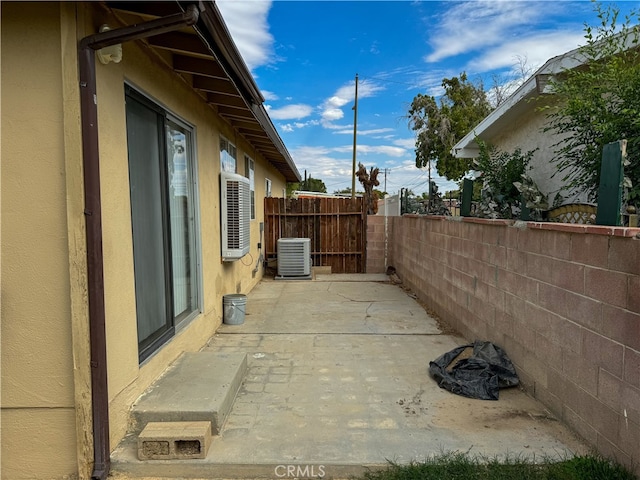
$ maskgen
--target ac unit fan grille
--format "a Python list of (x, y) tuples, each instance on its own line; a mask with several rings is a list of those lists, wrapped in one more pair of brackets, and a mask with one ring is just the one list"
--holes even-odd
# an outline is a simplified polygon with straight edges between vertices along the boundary
[(310, 254), (310, 239), (306, 238), (287, 238), (283, 239), (279, 239), (277, 244), (278, 252), (278, 274), (282, 277), (302, 277), (309, 276), (311, 267)]
[(235, 249), (240, 248), (241, 240), (241, 225), (240, 218), (241, 213), (240, 204), (240, 192), (239, 183), (236, 181), (227, 181), (227, 244), (228, 248)]

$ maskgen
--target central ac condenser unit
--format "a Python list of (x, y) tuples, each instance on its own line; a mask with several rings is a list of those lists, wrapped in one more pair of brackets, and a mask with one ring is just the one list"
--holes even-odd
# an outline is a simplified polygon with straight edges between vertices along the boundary
[(277, 254), (278, 274), (277, 279), (311, 279), (311, 263), (310, 238), (281, 238), (277, 240)]

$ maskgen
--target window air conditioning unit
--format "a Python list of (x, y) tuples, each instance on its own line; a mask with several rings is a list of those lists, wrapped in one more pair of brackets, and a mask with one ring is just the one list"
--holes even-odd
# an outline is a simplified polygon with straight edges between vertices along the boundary
[(291, 279), (295, 280), (302, 279), (311, 279), (311, 263), (310, 238), (281, 238), (277, 240), (277, 253), (278, 275), (275, 279)]
[(234, 261), (238, 260), (248, 253), (250, 248), (250, 231), (251, 203), (249, 179), (235, 173), (221, 172), (221, 213), (222, 257), (223, 261)]

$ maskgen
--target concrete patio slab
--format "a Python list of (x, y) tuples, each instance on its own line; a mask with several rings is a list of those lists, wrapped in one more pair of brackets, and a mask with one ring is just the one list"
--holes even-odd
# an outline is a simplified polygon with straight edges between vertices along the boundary
[[(341, 281), (328, 281), (329, 275), (322, 275), (323, 280), (293, 282), (263, 281), (249, 294), (246, 309), (245, 323), (241, 325), (222, 325), (217, 333), (303, 334), (308, 333), (363, 334), (437, 334), (441, 333), (436, 323), (415, 300), (410, 297), (401, 289), (387, 283), (381, 283), (378, 279), (387, 279), (386, 275), (365, 275), (358, 281), (357, 275), (336, 275)], [(374, 281), (362, 281), (373, 277)], [(345, 277), (353, 280), (342, 281)]]
[(314, 281), (286, 282), (263, 280), (248, 296), (246, 322), (241, 325), (223, 325), (205, 348), (206, 352), (247, 354), (248, 370), (223, 429), (214, 439), (206, 459), (177, 461), (140, 461), (135, 457), (134, 438), (122, 443), (111, 458), (115, 478), (343, 478), (362, 473), (366, 468), (385, 465), (389, 461), (408, 463), (444, 452), (461, 451), (488, 456), (562, 457), (576, 453), (585, 453), (588, 449), (540, 404), (516, 388), (501, 391), (499, 402), (466, 399), (440, 389), (428, 374), (429, 361), (463, 343), (463, 339), (441, 333), (436, 322), (401, 287), (377, 281), (333, 281), (329, 278)]

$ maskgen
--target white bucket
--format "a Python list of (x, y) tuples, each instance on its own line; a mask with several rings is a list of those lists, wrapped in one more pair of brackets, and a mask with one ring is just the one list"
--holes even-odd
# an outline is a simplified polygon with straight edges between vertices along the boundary
[(247, 297), (243, 294), (229, 294), (223, 296), (223, 320), (224, 324), (233, 325), (238, 325), (243, 324), (245, 319), (246, 305)]

